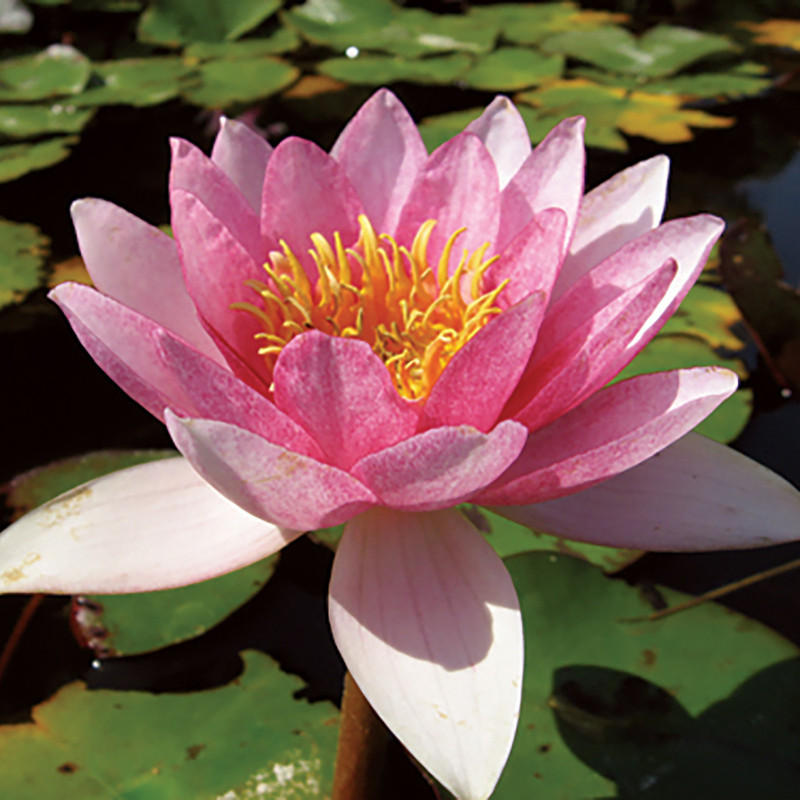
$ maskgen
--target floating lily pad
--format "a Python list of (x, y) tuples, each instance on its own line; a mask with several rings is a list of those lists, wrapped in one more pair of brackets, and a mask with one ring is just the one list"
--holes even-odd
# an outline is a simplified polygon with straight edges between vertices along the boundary
[(184, 90), (182, 94), (185, 99), (195, 104), (213, 108), (223, 108), (235, 103), (252, 103), (270, 96), (294, 81), (300, 73), (298, 69), (279, 59), (268, 57), (257, 57), (248, 59), (226, 60), (221, 59), (204, 63), (198, 67), (199, 79), (197, 85)]
[(0, 105), (0, 134), (10, 138), (25, 138), (56, 133), (79, 133), (95, 113), (91, 110), (78, 109), (76, 105), (57, 103), (50, 105)]
[(377, 0), (367, 3), (356, 0), (308, 0), (303, 4), (285, 13), (284, 17), (305, 38), (313, 43), (325, 45), (343, 52), (352, 47), (362, 50), (385, 51), (408, 58), (451, 51), (458, 51), (476, 54), (487, 53), (493, 48), (498, 32), (498, 26), (490, 20), (478, 19), (466, 15), (446, 14), (435, 14), (422, 9), (404, 9), (386, 0)]
[(559, 77), (562, 73), (564, 66), (564, 57), (559, 55), (544, 55), (535, 50), (521, 47), (503, 47), (483, 57), (462, 78), (466, 85), (477, 89), (495, 91), (513, 91), (537, 85), (548, 79)]
[(329, 795), (338, 729), (336, 708), (326, 703), (313, 704), (292, 698), (303, 682), (282, 672), (267, 656), (256, 652), (243, 653), (245, 672), (228, 686), (205, 691), (174, 694), (97, 690), (89, 691), (81, 681), (70, 684), (34, 709), (31, 723), (0, 726), (0, 743), (6, 762), (0, 778), (0, 792), (7, 798), (34, 798), (77, 797), (94, 800), (142, 797), (157, 798), (242, 798), (266, 796), (280, 800), (295, 800)]
[(63, 137), (54, 137), (38, 142), (0, 146), (0, 182), (5, 182), (13, 180), (29, 172), (51, 166), (68, 157), (72, 145), (76, 144), (78, 140), (74, 135)]
[(74, 256), (53, 265), (50, 272), (46, 283), (47, 287), (51, 289), (61, 283), (69, 281), (81, 283), (92, 287), (94, 285), (83, 260), (80, 256)]
[(315, 67), (319, 72), (338, 80), (350, 83), (374, 86), (385, 85), (403, 81), (410, 81), (421, 84), (444, 84), (453, 82), (469, 68), (471, 62), (468, 56), (460, 53), (415, 60), (404, 59), (396, 56), (360, 55), (355, 58), (334, 58), (322, 62)]
[(643, 136), (662, 143), (684, 142), (693, 139), (692, 127), (707, 128), (725, 128), (733, 124), (733, 118), (715, 116), (701, 110), (682, 108), (682, 98), (670, 95), (629, 92), (622, 88), (597, 84), (582, 78), (570, 80), (554, 81), (538, 89), (516, 95), (517, 101), (538, 107), (541, 113), (561, 117), (581, 114), (587, 117), (586, 141), (588, 145), (623, 151), (628, 145), (618, 130), (633, 136)]
[(730, 295), (717, 287), (697, 283), (689, 292), (678, 309), (661, 329), (661, 334), (685, 334), (695, 336), (706, 341), (713, 349), (722, 349), (733, 352), (742, 351), (745, 343), (734, 331), (735, 326), (742, 330), (743, 324), (742, 315)]
[(38, 286), (41, 279), (41, 269), (48, 250), (49, 241), (39, 229), (32, 225), (12, 222), (0, 219), (0, 308), (22, 299), (24, 295)]
[(231, 59), (252, 58), (264, 55), (280, 54), (291, 51), (297, 48), (299, 44), (299, 37), (291, 30), (285, 27), (280, 27), (271, 36), (243, 40), (238, 42), (198, 42), (190, 44), (184, 51), (184, 57), (188, 59), (197, 59), (202, 61), (214, 59)]
[(83, 596), (73, 601), (72, 611), (73, 629), (84, 644), (102, 656), (121, 656), (144, 653), (196, 637), (218, 624), (246, 602), (265, 585), (273, 571), (278, 556), (271, 556), (247, 567), (198, 584), (170, 590), (123, 595), (95, 595)]
[(93, 84), (75, 98), (74, 102), (82, 107), (108, 105), (130, 105), (140, 107), (158, 104), (177, 96), (182, 88), (194, 73), (193, 68), (175, 56), (157, 56), (147, 58), (125, 59), (103, 62), (93, 64)]
[(628, 30), (617, 26), (609, 26), (590, 31), (572, 31), (547, 38), (540, 44), (546, 52), (563, 54), (613, 72), (644, 77), (662, 77), (676, 73), (681, 69), (707, 56), (735, 51), (735, 46), (727, 37), (699, 32), (693, 29), (663, 25), (657, 25), (638, 38)]
[(573, 2), (548, 2), (546, 3), (512, 3), (481, 6), (473, 6), (468, 13), (474, 20), (498, 26), (505, 40), (520, 44), (537, 44), (549, 36), (562, 32), (582, 30), (592, 30), (606, 26), (612, 22), (621, 22), (628, 18), (625, 14), (591, 10), (583, 10)]
[(200, 41), (207, 42), (219, 42), (235, 39), (254, 28), (271, 15), (281, 6), (280, 0), (238, 0), (234, 3), (223, 0), (154, 0), (139, 19), (138, 34), (141, 40), (150, 43), (176, 47), (182, 44)]
[[(657, 622), (625, 622), (653, 611), (637, 588), (607, 577), (587, 563), (560, 555), (536, 553), (517, 556), (506, 560), (520, 598), (525, 631), (526, 659), (520, 724), (509, 761), (493, 796), (494, 800), (514, 800), (530, 794), (545, 800), (621, 797), (628, 798), (735, 797), (739, 800), (789, 800), (795, 797), (800, 774), (800, 732), (795, 711), (800, 701), (800, 668), (795, 647), (768, 629), (717, 605), (706, 604)], [(675, 592), (659, 590), (670, 606), (684, 598)]]
[(0, 102), (27, 102), (75, 94), (83, 88), (89, 78), (90, 66), (88, 59), (72, 46), (56, 44), (39, 53), (0, 61)]
[(602, 569), (608, 573), (614, 573), (628, 566), (641, 557), (642, 551), (630, 549), (615, 548), (566, 540), (558, 537), (539, 533), (481, 507), (470, 506), (464, 508), (466, 514), (484, 534), (497, 553), (503, 558), (534, 551), (543, 551), (559, 553), (582, 559)]
[(800, 21), (796, 19), (769, 19), (759, 22), (740, 22), (740, 27), (744, 28), (754, 34), (753, 43), (761, 45), (800, 51)]

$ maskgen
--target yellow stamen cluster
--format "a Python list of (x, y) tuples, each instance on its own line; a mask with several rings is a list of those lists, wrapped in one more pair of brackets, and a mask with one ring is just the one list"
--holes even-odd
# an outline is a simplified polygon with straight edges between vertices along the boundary
[(332, 245), (319, 233), (311, 234), (312, 249), (308, 251), (318, 274), (313, 284), (297, 257), (282, 240), (280, 253), (273, 251), (264, 267), (268, 280), (246, 282), (262, 299), (259, 305), (237, 301), (230, 307), (250, 312), (262, 322), (264, 331), (255, 334), (270, 377), (280, 351), (295, 336), (313, 328), (335, 336), (357, 338), (367, 342), (388, 367), (399, 394), (412, 399), (426, 396), (453, 355), (500, 310), (495, 303), (506, 282), (486, 293), (482, 289), (484, 272), (497, 258), (485, 259), (488, 242), (471, 254), (465, 250), (455, 270), (450, 270), (450, 259), (457, 239), (466, 229), (460, 229), (450, 236), (434, 271), (428, 263), (427, 248), (436, 221), (429, 220), (419, 228), (410, 249), (399, 245), (390, 235), (377, 235), (366, 216), (359, 216), (360, 236), (355, 248), (345, 248), (337, 232)]

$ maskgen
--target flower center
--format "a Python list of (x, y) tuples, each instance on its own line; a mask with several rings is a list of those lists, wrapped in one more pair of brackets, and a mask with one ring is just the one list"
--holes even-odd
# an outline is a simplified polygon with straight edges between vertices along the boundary
[(426, 397), (452, 356), (500, 310), (495, 303), (507, 280), (489, 292), (483, 291), (483, 275), (496, 258), (485, 259), (488, 241), (473, 253), (464, 251), (455, 270), (449, 268), (456, 240), (466, 229), (457, 230), (449, 237), (435, 270), (429, 264), (426, 249), (436, 221), (430, 219), (420, 227), (409, 250), (399, 244), (389, 235), (377, 235), (366, 216), (359, 216), (360, 234), (356, 247), (344, 249), (339, 234), (335, 232), (332, 244), (319, 233), (312, 234), (310, 255), (317, 269), (314, 283), (285, 242), (280, 241), (282, 252), (271, 252), (264, 268), (268, 280), (246, 282), (260, 297), (259, 305), (239, 301), (230, 306), (255, 315), (264, 327), (256, 336), (270, 379), (280, 350), (296, 336), (313, 328), (334, 336), (365, 340), (385, 363), (400, 394), (411, 399)]

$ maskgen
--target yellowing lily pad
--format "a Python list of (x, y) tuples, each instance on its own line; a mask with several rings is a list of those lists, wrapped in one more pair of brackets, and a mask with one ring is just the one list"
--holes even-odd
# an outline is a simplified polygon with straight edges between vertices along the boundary
[(518, 94), (515, 100), (538, 107), (541, 113), (561, 117), (579, 114), (587, 117), (586, 141), (588, 145), (623, 151), (628, 145), (618, 130), (633, 136), (643, 136), (662, 143), (684, 142), (693, 139), (692, 127), (711, 128), (726, 128), (733, 124), (734, 119), (712, 115), (702, 110), (683, 108), (681, 97), (640, 92), (629, 92), (622, 88), (597, 84), (582, 78), (554, 81), (538, 89)]
[(331, 704), (295, 700), (293, 694), (303, 687), (300, 679), (283, 673), (273, 661), (259, 652), (246, 652), (244, 673), (229, 685), (207, 691), (172, 694), (87, 689), (81, 681), (70, 684), (33, 710), (33, 722), (0, 726), (0, 744), (6, 761), (0, 776), (0, 793), (7, 798), (81, 798), (85, 800), (117, 800), (121, 798), (242, 798), (266, 796), (282, 800), (329, 796), (338, 727), (338, 712)]
[(703, 284), (696, 284), (690, 291), (676, 312), (666, 323), (661, 330), (661, 334), (686, 334), (695, 336), (704, 340), (713, 348), (721, 348), (734, 352), (742, 351), (745, 343), (733, 330), (734, 326), (743, 327), (743, 320), (740, 312), (730, 295), (718, 288)]
[(739, 26), (746, 29), (755, 35), (752, 41), (756, 44), (800, 51), (800, 20), (794, 19), (770, 19), (759, 22), (741, 22)]
[(231, 2), (224, 0), (153, 0), (139, 19), (138, 36), (145, 42), (175, 47), (189, 42), (218, 42), (235, 39), (252, 29), (273, 14), (281, 5), (280, 0), (238, 0)]
[(49, 241), (40, 230), (32, 225), (12, 222), (0, 219), (0, 308), (20, 300), (30, 291), (39, 285), (41, 278), (41, 269), (48, 250)]
[[(653, 611), (638, 588), (608, 578), (587, 563), (556, 554), (529, 553), (506, 560), (519, 596), (525, 632), (526, 656), (521, 714), (516, 741), (492, 800), (514, 800), (532, 795), (541, 800), (618, 797), (669, 800), (684, 797), (790, 800), (796, 796), (800, 766), (800, 735), (795, 721), (800, 700), (800, 671), (797, 648), (768, 629), (717, 605), (707, 604), (656, 622), (625, 622)], [(658, 589), (670, 606), (684, 599), (679, 593)]]

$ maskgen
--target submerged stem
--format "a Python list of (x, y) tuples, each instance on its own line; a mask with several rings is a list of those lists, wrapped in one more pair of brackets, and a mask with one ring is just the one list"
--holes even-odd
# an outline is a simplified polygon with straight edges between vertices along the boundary
[(341, 712), (341, 720), (333, 783), (332, 800), (377, 800), (382, 769), (389, 737), (388, 731), (371, 707), (349, 672), (346, 673)]

